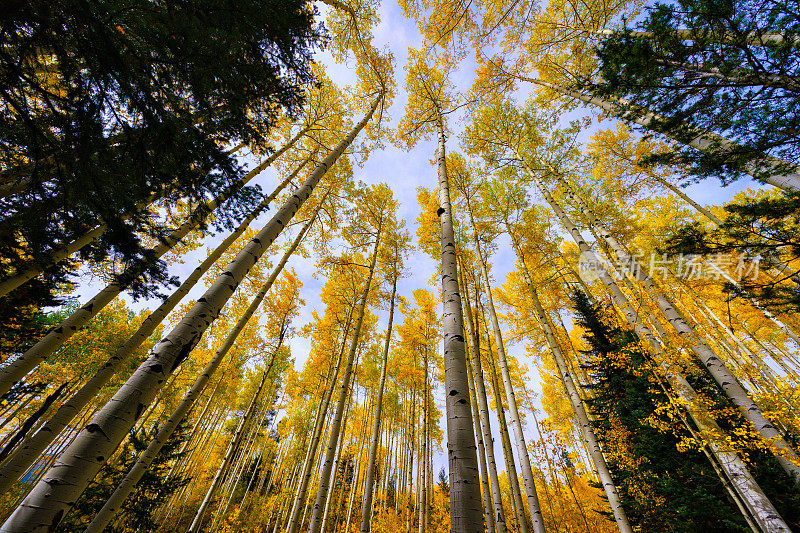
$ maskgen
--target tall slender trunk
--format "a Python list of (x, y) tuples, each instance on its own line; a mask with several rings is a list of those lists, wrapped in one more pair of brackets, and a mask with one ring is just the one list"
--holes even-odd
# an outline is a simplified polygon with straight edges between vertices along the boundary
[(309, 527), (310, 533), (319, 533), (322, 523), (322, 515), (324, 511), (327, 494), (330, 489), (332, 471), (337, 444), (340, 437), (341, 419), (344, 407), (348, 397), (355, 356), (359, 345), (360, 335), (374, 272), (381, 238), (383, 219), (378, 224), (376, 239), (363, 292), (362, 294), (352, 340), (342, 380), (342, 384), (337, 406), (331, 425), (330, 435), (325, 458), (320, 476), (319, 486)]
[(137, 330), (91, 378), (75, 394), (62, 404), (54, 415), (33, 437), (25, 446), (19, 449), (0, 471), (0, 493), (5, 492), (8, 488), (41, 454), (44, 450), (70, 422), (97, 394), (119, 370), (134, 352), (155, 330), (164, 319), (189, 292), (207, 271), (238, 238), (242, 235), (249, 225), (291, 181), (310, 159), (310, 157), (299, 166), (263, 201), (242, 222), (236, 229), (217, 246), (214, 250), (166, 300), (146, 318)]
[[(247, 409), (238, 426), (233, 437), (228, 446), (222, 461), (200, 505), (188, 530), (188, 533), (194, 533), (200, 530), (206, 512), (213, 498), (214, 494), (228, 471), (233, 459), (235, 453), (239, 448), (244, 431), (250, 421), (255, 408), (266, 380), (268, 372), (264, 371), (262, 375), (259, 385), (249, 404)], [(101, 527), (93, 531), (102, 531)]]
[(474, 382), (474, 372), (469, 360), (467, 360), (470, 391), (470, 398), (472, 406), (474, 431), (477, 437), (478, 454), (479, 468), (481, 476), (481, 488), (484, 510), (484, 517), (488, 533), (495, 533), (496, 527), (494, 515), (492, 491), (489, 481), (488, 468), (486, 458), (486, 452), (480, 424), (480, 417)]
[(622, 533), (632, 533), (632, 529), (622, 506), (617, 489), (609, 470), (598, 441), (590, 423), (589, 418), (574, 382), (566, 360), (560, 348), (549, 319), (539, 299), (518, 242), (512, 232), (509, 224), (506, 219), (506, 229), (509, 235), (518, 260), (523, 277), (528, 288), (535, 313), (545, 334), (547, 343), (555, 362), (577, 420), (579, 428), (611, 508), (616, 523)]
[(448, 462), (449, 466), (451, 523), (450, 528), (451, 533), (482, 533), (484, 529), (482, 518), (476, 444), (471, 421), (471, 409), (469, 398), (463, 321), (458, 283), (455, 240), (447, 170), (444, 126), (441, 115), (437, 124), (438, 134), (438, 154), (439, 206), (437, 213), (440, 219), (441, 239), (441, 270), (443, 311), (444, 357), (444, 367), (446, 402)]
[[(558, 174), (553, 174), (568, 196), (578, 205), (587, 221), (597, 230), (601, 238), (612, 249), (623, 265), (631, 265), (630, 275), (640, 281), (645, 287), (677, 334), (689, 342), (692, 350), (717, 382), (728, 398), (734, 403), (745, 418), (752, 424), (765, 440), (769, 441), (777, 449), (771, 450), (785, 471), (800, 480), (800, 460), (779, 431), (763, 414), (759, 407), (717, 355), (696, 333), (680, 314), (675, 307), (656, 286), (651, 277), (631, 263), (632, 258), (585, 202), (573, 192), (571, 188)], [(544, 188), (540, 179), (531, 173), (539, 188)]]
[[(145, 451), (142, 452), (136, 462), (95, 517), (86, 532), (102, 532), (108, 523), (119, 510), (126, 499), (175, 430), (191, 409), (204, 390), (209, 381), (236, 340), (256, 311), (287, 262), (314, 222), (322, 204), (321, 201), (317, 209), (287, 250), (269, 278), (243, 314), (208, 364), (166, 422), (162, 426)], [(264, 371), (264, 377), (269, 373), (269, 368)], [(278, 342), (282, 343), (283, 338)]]
[(416, 441), (415, 436), (415, 432), (417, 419), (416, 410), (416, 390), (412, 387), (409, 411), (410, 409), (410, 419), (409, 423), (410, 427), (408, 445), (409, 451), (407, 465), (407, 482), (406, 529), (406, 533), (410, 533), (412, 519), (414, 510), (415, 500), (413, 481), (414, 476), (413, 465), (413, 461)]
[(491, 341), (487, 326), (486, 330), (487, 340), (487, 356), (497, 415), (507, 474), (514, 512), (517, 520), (517, 528), (522, 533), (528, 533), (527, 519), (521, 490), (511, 443), (500, 384), (495, 365)]
[(382, 366), (376, 400), (375, 411), (370, 449), (368, 466), (365, 474), (364, 489), (362, 504), (362, 517), (360, 529), (362, 533), (369, 533), (371, 526), (370, 522), (372, 511), (375, 464), (378, 443), (381, 427), (382, 404), (387, 372), (388, 358), (393, 322), (397, 280), (397, 272), (393, 278), (388, 324), (382, 358)]
[[(338, 439), (336, 450), (334, 457), (331, 478), (331, 485), (338, 486), (337, 482), (337, 477), (341, 468), (340, 464), (341, 456), (345, 441), (346, 435), (341, 434)], [(335, 490), (328, 490), (325, 500), (323, 513), (319, 528), (319, 531), (326, 531), (331, 508), (331, 504)], [(351, 385), (347, 395), (347, 405), (342, 417), (342, 425), (346, 427), (353, 401), (354, 380), (351, 380)]]
[(478, 254), (478, 259), (487, 297), (487, 305), (497, 348), (498, 360), (506, 397), (508, 402), (512, 428), (514, 435), (517, 452), (522, 469), (525, 491), (527, 497), (533, 531), (537, 533), (545, 533), (545, 528), (540, 506), (529, 456), (509, 369), (502, 335), (496, 313), (486, 263), (486, 258), (480, 244), (472, 211), (470, 205), (469, 214), (470, 220), (473, 230), (474, 240)]
[[(113, 281), (74, 312), (57, 327), (53, 328), (38, 342), (10, 364), (0, 369), (0, 396), (6, 393), (16, 382), (20, 380), (38, 364), (50, 355), (109, 303), (126, 289), (130, 281)], [(166, 253), (192, 231), (200, 226), (217, 207), (234, 194), (289, 148), (302, 135), (298, 133), (293, 139), (269, 158), (246, 174), (243, 178), (215, 198), (202, 204), (177, 228), (154, 247), (151, 261), (155, 261)], [(118, 278), (131, 281), (140, 275), (145, 265), (135, 265), (126, 269)]]
[(545, 333), (548, 345), (555, 361), (561, 381), (564, 385), (567, 395), (579, 426), (580, 431), (611, 508), (614, 518), (621, 533), (632, 533), (632, 529), (623, 508), (614, 482), (596, 437), (564, 356), (561, 352), (548, 318), (535, 290), (528, 282), (532, 301), (535, 312)]
[(465, 319), (470, 340), (471, 366), (474, 373), (474, 382), (478, 404), (479, 412), (490, 482), (490, 487), (487, 487), (487, 492), (491, 495), (489, 499), (493, 508), (493, 522), (496, 527), (497, 533), (505, 533), (507, 529), (504, 510), (502, 504), (502, 495), (497, 474), (493, 437), (490, 422), (488, 401), (485, 388), (485, 381), (482, 368), (479, 349), (479, 341), (476, 322), (473, 317), (470, 301), (469, 288), (463, 275), (462, 282), (465, 297), (462, 301)]
[[(674, 370), (663, 352), (663, 347), (646, 325), (612, 278), (604, 269), (598, 272), (599, 280), (607, 287), (612, 299), (627, 321), (641, 339), (653, 358), (660, 367), (673, 389), (686, 407), (692, 419), (705, 437), (709, 438), (709, 446), (729, 480), (745, 503), (752, 517), (764, 531), (789, 532), (790, 530), (775, 508), (746, 467), (739, 456), (727, 450), (727, 446), (719, 441), (720, 437), (725, 434), (710, 414), (706, 411), (693, 388), (680, 373)], [(552, 207), (564, 228), (571, 236), (583, 254), (594, 257), (594, 253), (580, 233), (577, 227), (547, 191), (543, 188), (542, 193), (546, 201)], [(526, 167), (529, 176), (533, 176), (532, 172)]]
[(308, 445), (297, 488), (294, 495), (289, 517), (289, 522), (286, 529), (288, 533), (296, 533), (302, 525), (301, 514), (304, 510), (308, 488), (312, 475), (312, 471), (332, 396), (335, 389), (339, 370), (345, 352), (354, 306), (349, 309), (347, 318), (342, 332), (341, 343), (336, 362), (331, 367), (329, 382), (321, 400), (312, 433), (311, 441)]
[[(741, 148), (739, 145), (713, 132), (707, 131), (686, 123), (682, 124), (682, 135), (678, 136), (675, 132), (663, 128), (660, 123), (665, 118), (651, 110), (634, 104), (622, 98), (603, 98), (563, 87), (543, 80), (526, 77), (519, 77), (527, 81), (545, 87), (570, 97), (599, 107), (622, 118), (669, 137), (678, 142), (692, 147), (703, 153), (710, 153), (713, 147), (718, 146), (732, 153)], [(788, 191), (800, 191), (800, 170), (796, 165), (767, 154), (761, 154), (761, 160), (741, 163), (737, 169), (759, 180)]]
[(328, 170), (348, 147), (370, 119), (382, 98), (382, 93), (373, 103), (369, 112), (309, 176), (303, 186), (290, 197), (270, 221), (242, 250), (176, 327), (154, 349), (148, 360), (143, 363), (65, 452), (8, 519), (0, 530), (31, 533), (52, 530), (135, 423), (144, 409), (153, 399), (166, 378), (184, 361), (246, 274), (282, 231)]
[(429, 402), (430, 390), (428, 364), (428, 347), (424, 346), (423, 371), (423, 401), (422, 405), (423, 413), (423, 421), (421, 435), (421, 449), (418, 459), (420, 474), (420, 497), (418, 529), (419, 533), (427, 533), (427, 513), (429, 494), (427, 485), (427, 481), (429, 470), (427, 459), (429, 445), (428, 441), (429, 419), (430, 415)]

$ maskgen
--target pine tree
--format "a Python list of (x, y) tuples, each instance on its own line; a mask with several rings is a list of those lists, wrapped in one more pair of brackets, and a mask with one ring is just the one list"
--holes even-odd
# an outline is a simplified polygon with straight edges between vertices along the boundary
[[(800, 22), (789, 3), (780, 1), (768, 5), (750, 0), (707, 0), (702, 2), (682, 1), (671, 4), (656, 4), (639, 23), (644, 32), (619, 31), (610, 33), (600, 44), (598, 50), (600, 82), (587, 84), (601, 96), (613, 95), (649, 109), (661, 116), (659, 128), (681, 137), (692, 135), (685, 123), (717, 133), (737, 144), (734, 148), (718, 145), (701, 152), (679, 146), (651, 158), (662, 162), (687, 164), (695, 177), (719, 176), (725, 183), (739, 177), (745, 162), (760, 162), (767, 153), (789, 162), (784, 167), (797, 173), (798, 151), (795, 132), (799, 120), (796, 77), (798, 67), (797, 32)], [(775, 34), (785, 37), (779, 42), (769, 38)]]
[[(304, 99), (303, 86), (311, 80), (310, 58), (323, 33), (314, 23), (314, 14), (304, 0), (226, 4), (193, 0), (176, 8), (143, 0), (104, 0), (90, 4), (68, 0), (54, 4), (24, 1), (9, 5), (2, 15), (3, 51), (0, 57), (3, 88), (0, 103), (5, 110), (0, 121), (0, 258), (18, 257), (51, 269), (56, 281), (75, 267), (68, 262), (49, 263), (50, 253), (103, 223), (106, 232), (81, 252), (84, 260), (100, 261), (114, 254), (127, 264), (151, 259), (148, 247), (141, 242), (141, 233), (157, 238), (164, 230), (146, 207), (155, 197), (174, 207), (181, 198), (195, 204), (218, 194), (243, 172), (226, 147), (243, 142), (265, 148), (270, 130), (287, 114), (299, 113)], [(228, 202), (230, 210), (218, 222), (224, 225), (259, 197), (252, 188)], [(153, 282), (167, 279), (163, 264), (155, 263), (148, 270)], [(15, 274), (14, 266), (2, 260), (0, 278)]]
[[(576, 291), (573, 296), (577, 321), (590, 348), (584, 351), (590, 361), (588, 370), (592, 378), (593, 399), (589, 403), (594, 419), (593, 425), (601, 441), (626, 511), (633, 525), (647, 531), (676, 531), (699, 532), (748, 531), (747, 524), (730, 499), (710, 463), (701, 450), (691, 444), (693, 436), (680, 423), (681, 415), (671, 407), (655, 365), (639, 345), (635, 333), (619, 325), (609, 313), (591, 302), (583, 292)], [(788, 523), (793, 524), (798, 513), (790, 507), (800, 494), (773, 458), (761, 452), (753, 452), (751, 461), (756, 479), (775, 504)], [(697, 389), (725, 404), (725, 399), (708, 375), (698, 370), (691, 380)], [(732, 420), (720, 423), (727, 429), (742, 422), (736, 412), (729, 411)]]

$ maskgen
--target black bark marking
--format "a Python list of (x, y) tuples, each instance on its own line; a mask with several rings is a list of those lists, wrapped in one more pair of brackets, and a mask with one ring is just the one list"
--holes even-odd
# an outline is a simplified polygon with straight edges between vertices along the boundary
[(437, 216), (441, 216), (445, 211), (445, 209), (441, 207), (440, 206), (437, 210)]
[(454, 396), (458, 394), (459, 394), (457, 390), (451, 390), (449, 393), (450, 396)]
[(170, 370), (170, 374), (186, 359), (198, 340), (200, 339), (197, 335), (194, 337), (182, 347), (172, 366)]
[(108, 436), (100, 425), (95, 423), (90, 423), (92, 424), (87, 425), (85, 429), (88, 433), (93, 434), (98, 432), (102, 434), (108, 440)]
[(65, 511), (61, 508), (54, 516), (49, 529), (51, 531), (56, 531), (56, 529), (62, 518)]
[(138, 403), (137, 406), (134, 416), (134, 421), (138, 420), (143, 412), (145, 407), (146, 406), (142, 403)]
[(150, 369), (152, 372), (159, 373), (159, 374), (163, 373), (163, 366), (160, 364), (155, 364), (150, 367)]

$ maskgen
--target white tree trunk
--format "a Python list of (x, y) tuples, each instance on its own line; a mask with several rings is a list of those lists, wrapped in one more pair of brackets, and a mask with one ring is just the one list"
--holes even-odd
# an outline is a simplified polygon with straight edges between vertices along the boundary
[(486, 458), (486, 453), (481, 426), (477, 397), (475, 393), (475, 387), (474, 372), (468, 359), (468, 373), (470, 389), (470, 398), (473, 414), (473, 423), (475, 434), (477, 438), (478, 456), (478, 461), (481, 478), (481, 488), (484, 511), (484, 517), (487, 530), (487, 533), (496, 533), (496, 527), (494, 513), (492, 491), (489, 480), (488, 469)]
[(374, 113), (383, 96), (379, 95), (369, 112), (310, 175), (304, 184), (285, 203), (269, 222), (242, 250), (182, 320), (154, 349), (149, 358), (144, 362), (68, 448), (6, 521), (0, 531), (33, 533), (52, 530), (132, 427), (168, 377), (186, 358), (247, 273), (279, 235), (328, 170), (349, 146)]
[[(777, 532), (791, 531), (739, 457), (719, 441), (725, 433), (705, 409), (694, 390), (681, 374), (675, 371), (667, 361), (661, 344), (647, 327), (609, 274), (604, 269), (597, 273), (600, 280), (606, 287), (616, 305), (638, 336), (645, 341), (645, 346), (659, 365), (670, 383), (705, 438), (709, 439), (709, 446), (728, 478), (747, 507), (752, 517), (764, 531)], [(540, 188), (543, 197), (554, 211), (564, 227), (570, 234), (582, 253), (593, 256), (593, 252), (580, 233), (577, 227), (555, 201), (546, 189)], [(538, 182), (533, 172), (526, 166), (527, 175)]]
[(438, 144), (439, 214), (441, 234), (441, 272), (443, 309), (444, 357), (444, 369), (446, 397), (447, 439), (450, 486), (451, 533), (483, 533), (484, 529), (482, 517), (476, 445), (471, 420), (461, 299), (459, 293), (453, 218), (446, 165), (445, 136), (444, 127), (439, 116), (438, 131)]
[(381, 218), (377, 231), (375, 244), (370, 261), (369, 269), (361, 299), (352, 339), (344, 372), (336, 410), (332, 420), (329, 440), (320, 476), (319, 486), (309, 527), (309, 533), (318, 533), (321, 529), (327, 496), (331, 483), (331, 475), (334, 465), (337, 447), (340, 436), (343, 411), (349, 395), (355, 357), (358, 350), (362, 325), (375, 268), (382, 230), (383, 221)]
[(308, 445), (297, 487), (292, 499), (293, 503), (289, 515), (289, 522), (286, 529), (288, 533), (296, 533), (301, 526), (301, 513), (305, 503), (309, 485), (312, 475), (312, 471), (332, 396), (337, 380), (339, 368), (344, 355), (352, 314), (355, 307), (351, 307), (342, 333), (341, 348), (338, 352), (337, 360), (331, 368), (330, 381), (321, 400), (314, 426), (312, 432), (311, 441)]
[(397, 279), (396, 272), (393, 279), (388, 324), (382, 359), (382, 365), (380, 379), (377, 393), (372, 433), (367, 470), (365, 474), (364, 491), (362, 502), (362, 517), (360, 529), (362, 533), (369, 533), (371, 526), (370, 521), (372, 513), (374, 478), (377, 449), (381, 426), (382, 404), (387, 372), (388, 360), (388, 354), (390, 345), (394, 313)]
[(607, 465), (598, 441), (590, 423), (589, 418), (577, 389), (566, 361), (562, 353), (546, 313), (526, 272), (526, 278), (535, 312), (544, 331), (548, 345), (555, 361), (560, 378), (563, 383), (578, 424), (580, 431), (611, 508), (616, 523), (621, 533), (632, 533), (632, 529), (622, 506), (617, 489)]
[[(517, 452), (522, 470), (526, 494), (530, 511), (532, 527), (535, 533), (545, 533), (544, 519), (542, 515), (527, 447), (511, 378), (500, 328), (495, 309), (485, 258), (476, 233), (475, 233), (475, 242), (478, 253), (478, 259), (487, 297), (487, 305), (497, 348), (498, 360), (506, 397), (508, 404), (512, 430), (514, 434)], [(474, 232), (476, 232), (475, 222), (470, 211), (470, 218)], [(524, 506), (521, 513), (524, 517)]]
[[(57, 327), (50, 330), (42, 339), (11, 363), (0, 369), (0, 396), (6, 393), (16, 382), (20, 380), (37, 365), (61, 346), (77, 331), (84, 326), (112, 300), (126, 289), (126, 285), (116, 282), (111, 283), (74, 312)], [(153, 259), (158, 259), (171, 249), (190, 232), (199, 227), (218, 206), (234, 194), (295, 143), (305, 132), (299, 133), (288, 143), (269, 158), (246, 174), (242, 179), (215, 198), (202, 204), (179, 226), (153, 248)], [(142, 267), (129, 267), (121, 276), (138, 274), (137, 269)]]
[(502, 503), (502, 493), (500, 489), (497, 473), (493, 436), (491, 430), (488, 401), (485, 388), (485, 382), (478, 347), (477, 325), (473, 318), (467, 281), (462, 277), (465, 297), (462, 301), (470, 342), (471, 361), (474, 374), (474, 382), (478, 405), (482, 432), (482, 439), (484, 444), (490, 483), (486, 490), (489, 502), (493, 509), (492, 521), (495, 525), (497, 533), (505, 533), (507, 529), (504, 510)]
[(166, 300), (144, 320), (138, 329), (90, 379), (71, 397), (63, 403), (47, 423), (22, 447), (5, 463), (0, 471), (0, 493), (4, 492), (37, 459), (46, 448), (72, 420), (98, 393), (119, 370), (132, 354), (155, 330), (158, 326), (207, 271), (237, 239), (246, 230), (249, 225), (288, 184), (308, 161), (308, 158), (274, 190), (272, 194), (254, 209), (229, 236), (224, 239), (214, 250)]

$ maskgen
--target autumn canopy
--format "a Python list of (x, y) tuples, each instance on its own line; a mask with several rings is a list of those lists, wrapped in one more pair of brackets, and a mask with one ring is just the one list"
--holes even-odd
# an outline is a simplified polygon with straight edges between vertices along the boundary
[(302, 532), (323, 533), (800, 532), (800, 8), (798, 1), (676, 0), (670, 2), (546, 0), (236, 0), (18, 0), (5, 5), (0, 20), (0, 532)]

